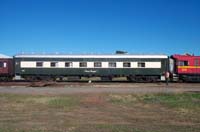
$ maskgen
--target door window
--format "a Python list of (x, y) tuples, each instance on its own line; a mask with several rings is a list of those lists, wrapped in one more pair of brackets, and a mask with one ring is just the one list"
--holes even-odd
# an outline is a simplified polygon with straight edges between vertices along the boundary
[(7, 63), (5, 61), (4, 63), (4, 68), (8, 67), (7, 66)]

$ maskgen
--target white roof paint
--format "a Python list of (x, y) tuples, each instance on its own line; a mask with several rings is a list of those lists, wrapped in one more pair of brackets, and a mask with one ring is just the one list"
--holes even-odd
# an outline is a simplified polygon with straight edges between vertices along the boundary
[(0, 58), (9, 59), (7, 58), (12, 58), (12, 57), (1, 54), (0, 53)]
[(101, 54), (103, 55), (84, 55), (86, 54), (82, 55), (81, 54), (79, 55), (64, 55), (60, 54), (58, 55), (54, 54), (56, 55), (40, 54), (30, 54), (26, 55), (16, 55), (15, 58), (168, 58), (168, 56), (166, 55), (133, 55), (129, 54), (129, 55), (127, 54), (123, 55), (125, 54), (121, 55), (122, 54), (105, 55)]

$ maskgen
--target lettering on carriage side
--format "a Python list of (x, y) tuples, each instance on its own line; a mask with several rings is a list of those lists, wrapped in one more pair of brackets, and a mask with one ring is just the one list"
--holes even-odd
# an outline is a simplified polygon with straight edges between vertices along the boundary
[(84, 72), (89, 73), (96, 73), (98, 71), (92, 70), (84, 70)]

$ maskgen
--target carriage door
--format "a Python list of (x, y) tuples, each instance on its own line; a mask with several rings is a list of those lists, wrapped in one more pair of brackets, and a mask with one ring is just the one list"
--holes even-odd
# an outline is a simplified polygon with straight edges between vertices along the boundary
[(196, 62), (194, 62), (195, 68), (195, 72), (196, 74), (200, 74), (200, 71), (199, 68), (200, 70), (199, 65), (199, 60), (197, 59), (193, 60)]

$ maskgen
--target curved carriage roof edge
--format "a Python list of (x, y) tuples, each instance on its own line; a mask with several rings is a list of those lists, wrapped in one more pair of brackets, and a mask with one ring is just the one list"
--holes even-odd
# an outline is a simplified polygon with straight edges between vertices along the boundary
[(152, 54), (154, 55), (148, 54), (21, 54), (13, 56), (16, 58), (168, 58), (168, 56), (167, 55), (159, 54)]
[(195, 55), (185, 54), (181, 55), (183, 54), (174, 54), (171, 56), (176, 57), (182, 57), (195, 58), (200, 58), (200, 55)]
[(2, 54), (0, 54), (0, 58), (3, 59), (11, 59), (12, 57)]

